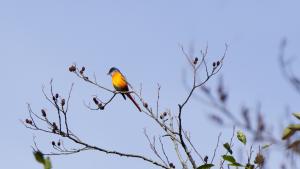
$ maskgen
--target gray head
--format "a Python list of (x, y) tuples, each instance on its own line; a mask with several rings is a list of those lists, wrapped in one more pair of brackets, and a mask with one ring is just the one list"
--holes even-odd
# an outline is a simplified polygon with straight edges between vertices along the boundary
[(113, 72), (118, 71), (120, 70), (114, 67), (111, 67), (108, 73), (108, 75), (112, 75)]

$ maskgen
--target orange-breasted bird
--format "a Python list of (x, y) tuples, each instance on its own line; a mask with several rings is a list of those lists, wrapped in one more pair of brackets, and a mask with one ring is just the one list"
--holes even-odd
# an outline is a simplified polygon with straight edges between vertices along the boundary
[[(128, 92), (129, 90), (128, 86), (129, 84), (126, 79), (124, 75), (120, 72), (120, 70), (114, 67), (113, 67), (109, 70), (108, 75), (110, 75), (112, 78), (112, 83), (116, 91), (124, 92)], [(141, 108), (139, 106), (130, 94), (131, 93), (121, 93), (124, 99), (126, 100), (125, 94), (130, 100), (131, 100), (141, 113)]]

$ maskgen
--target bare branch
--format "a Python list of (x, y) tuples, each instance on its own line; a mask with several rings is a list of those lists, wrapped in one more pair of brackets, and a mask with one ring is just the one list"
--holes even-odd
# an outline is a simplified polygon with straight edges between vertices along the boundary
[(202, 62), (204, 63), (207, 75), (206, 79), (201, 82), (197, 83), (196, 78), (197, 71), (199, 67), (193, 66), (192, 65), (193, 71), (193, 86), (185, 100), (184, 100), (182, 104), (178, 104), (179, 110), (178, 117), (179, 123), (179, 127), (178, 132), (179, 130), (179, 136), (182, 147), (184, 150), (186, 154), (194, 169), (198, 168), (197, 167), (195, 162), (190, 152), (187, 147), (183, 137), (182, 124), (182, 112), (184, 107), (187, 103), (196, 89), (200, 87), (204, 84), (214, 75), (221, 69), (223, 62), (223, 58), (224, 60), (227, 50), (228, 47), (226, 43), (225, 48), (226, 46), (224, 54), (220, 61), (218, 61), (216, 65), (213, 68), (210, 74), (208, 71), (207, 65), (205, 59), (205, 58), (207, 55), (208, 48), (207, 46), (205, 52), (201, 52), (202, 56), (202, 59), (201, 64)]
[(214, 152), (212, 158), (211, 163), (213, 163), (216, 153), (217, 150), (219, 145), (220, 138), (222, 134), (221, 132), (218, 136), (216, 147), (215, 146)]
[(153, 137), (153, 141), (152, 143), (146, 131), (146, 129), (144, 129), (144, 134), (146, 137), (148, 141), (149, 145), (151, 149), (154, 153), (161, 161), (163, 163), (164, 163), (165, 166), (168, 166), (168, 163), (165, 162), (159, 153), (156, 149), (156, 141), (155, 137)]
[[(68, 95), (66, 100), (53, 90), (53, 80), (50, 81), (50, 94), (47, 95), (43, 86), (42, 91), (45, 97), (51, 104), (57, 112), (57, 120), (51, 121), (47, 118), (46, 113), (42, 110), (42, 117), (32, 111), (30, 105), (28, 105), (29, 118), (22, 122), (25, 126), (27, 128), (38, 131), (49, 133), (60, 137), (59, 141), (56, 143), (52, 140), (52, 144), (54, 151), (44, 155), (64, 155), (75, 154), (83, 151), (92, 150), (96, 150), (108, 154), (140, 159), (162, 168), (168, 169), (175, 168), (174, 164), (170, 160), (167, 155), (162, 139), (162, 137), (169, 139), (172, 141), (177, 157), (181, 164), (183, 169), (188, 169), (189, 165), (187, 163), (191, 164), (192, 168), (197, 169), (196, 161), (194, 159), (188, 146), (192, 147), (192, 149), (200, 158), (204, 163), (204, 160), (200, 154), (196, 149), (187, 133), (183, 128), (182, 123), (182, 117), (183, 109), (189, 101), (195, 90), (203, 85), (214, 75), (221, 69), (227, 49), (227, 45), (223, 56), (210, 71), (207, 65), (206, 60), (208, 49), (208, 45), (203, 53), (201, 50), (202, 57), (198, 62), (198, 58), (189, 56), (181, 45), (181, 50), (190, 64), (193, 70), (193, 86), (184, 100), (181, 104), (178, 104), (179, 110), (175, 117), (169, 108), (159, 116), (160, 106), (160, 94), (161, 86), (158, 84), (156, 105), (152, 106), (142, 97), (142, 85), (138, 93), (129, 83), (130, 91), (124, 91), (126, 92), (112, 90), (99, 84), (95, 72), (91, 78), (85, 74), (85, 67), (79, 68), (73, 65), (68, 69), (78, 77), (86, 82), (91, 84), (107, 92), (112, 94), (107, 100), (103, 101), (98, 96), (93, 96), (93, 101), (97, 107), (95, 108), (88, 103), (84, 105), (91, 110), (102, 110), (109, 104), (110, 104), (117, 94), (122, 94), (131, 93), (138, 98), (138, 100), (142, 105), (142, 112), (161, 128), (163, 132), (163, 136), (158, 138), (161, 150), (159, 151), (156, 147), (156, 138), (150, 139), (145, 130), (144, 133), (149, 143), (151, 149), (156, 156), (158, 161), (152, 159), (144, 155), (128, 153), (107, 149), (93, 145), (83, 141), (70, 130), (67, 116), (69, 109), (69, 103), (74, 84), (71, 85)], [(197, 79), (198, 72), (201, 65), (205, 65), (206, 77), (204, 80), (198, 82)], [(66, 148), (64, 144), (63, 140), (68, 140), (79, 148)], [(42, 127), (37, 124), (44, 123), (47, 127)], [(173, 123), (175, 119), (177, 123), (176, 130)], [(185, 144), (187, 140), (189, 145)], [(34, 143), (36, 145), (35, 140)]]

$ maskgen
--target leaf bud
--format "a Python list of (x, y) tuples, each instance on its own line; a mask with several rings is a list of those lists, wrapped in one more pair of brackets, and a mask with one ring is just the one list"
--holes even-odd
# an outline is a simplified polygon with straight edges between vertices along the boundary
[(98, 106), (100, 110), (104, 110), (105, 107), (100, 103), (99, 105), (98, 103)]
[(46, 117), (46, 111), (43, 109), (41, 109), (42, 116), (45, 117)]
[(61, 102), (61, 103), (62, 108), (65, 104), (65, 99), (62, 99)]
[(167, 116), (167, 112), (163, 112), (163, 116)]
[(145, 102), (144, 101), (143, 106), (146, 108), (148, 108), (148, 104)]
[(33, 122), (29, 119), (26, 119), (25, 121), (26, 123), (31, 125), (32, 123)]
[(216, 62), (213, 62), (212, 66), (213, 65), (214, 68), (216, 66)]
[(96, 97), (93, 97), (93, 100), (96, 105), (100, 104), (99, 103), (99, 102)]

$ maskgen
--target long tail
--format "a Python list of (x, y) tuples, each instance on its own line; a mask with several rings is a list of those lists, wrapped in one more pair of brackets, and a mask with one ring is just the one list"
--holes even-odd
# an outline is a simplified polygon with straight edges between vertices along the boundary
[(134, 104), (138, 109), (141, 113), (141, 109), (134, 99), (132, 97), (130, 94), (131, 93), (126, 93), (126, 95)]

